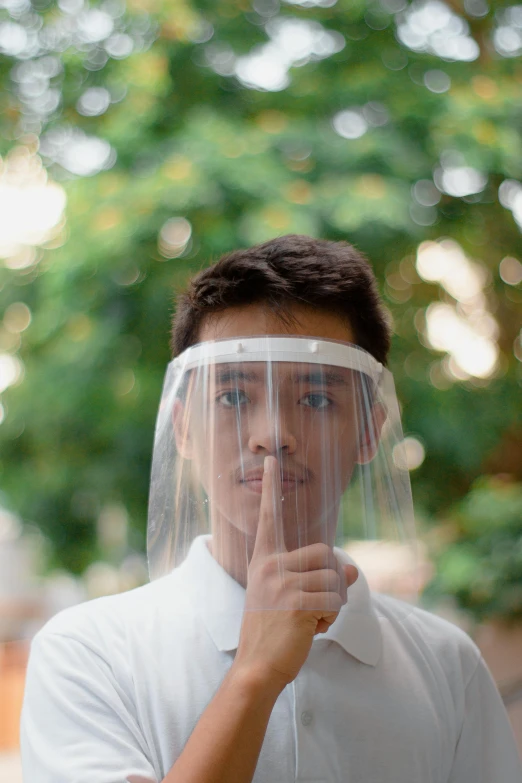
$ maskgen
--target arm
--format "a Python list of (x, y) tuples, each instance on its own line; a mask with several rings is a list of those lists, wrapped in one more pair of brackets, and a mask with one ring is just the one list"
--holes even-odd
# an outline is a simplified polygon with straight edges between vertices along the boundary
[(233, 666), (215, 696), (199, 720), (181, 755), (164, 779), (163, 783), (221, 783), (228, 780), (237, 783), (250, 783), (253, 777), (271, 713), (281, 689), (279, 685), (262, 678), (255, 678), (247, 672), (235, 671)]
[(522, 769), (513, 734), (506, 711), (494, 682), (484, 661), (481, 657), (466, 688), (464, 718), (448, 783), (491, 783), (498, 780), (504, 783), (520, 783), (522, 779)]

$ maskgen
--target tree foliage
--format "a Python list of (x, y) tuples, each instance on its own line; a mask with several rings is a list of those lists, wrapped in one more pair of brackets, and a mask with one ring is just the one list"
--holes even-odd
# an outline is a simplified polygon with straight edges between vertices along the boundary
[(455, 597), (460, 607), (470, 613), (478, 621), (501, 617), (520, 623), (522, 616), (522, 583), (520, 577), (522, 570), (522, 485), (489, 477), (477, 480), (468, 495), (447, 512), (445, 522), (437, 531), (438, 543), (436, 547), (437, 572), (426, 592), (426, 599), (435, 601), (450, 594)]
[[(411, 476), (419, 514), (432, 517), (463, 497), (476, 477), (486, 472), (520, 475), (522, 460), (520, 425), (520, 287), (500, 276), (499, 263), (520, 253), (520, 233), (515, 202), (522, 189), (521, 94), (522, 7), (504, 1), (489, 7), (485, 0), (447, 1), (286, 0), (128, 0), (87, 4), (87, 0), (4, 0), (0, 16), (1, 144), (5, 170), (41, 159), (49, 176), (67, 193), (66, 222), (26, 263), (8, 260), (0, 272), (2, 309), (23, 302), (31, 312), (31, 324), (19, 334), (2, 327), (0, 349), (23, 362), (23, 378), (3, 392), (5, 419), (0, 428), (3, 504), (39, 526), (54, 543), (54, 560), (77, 572), (104, 553), (95, 529), (101, 512), (108, 504), (123, 503), (131, 521), (130, 548), (142, 549), (154, 419), (166, 363), (174, 292), (196, 271), (230, 249), (291, 232), (351, 241), (371, 258), (393, 319), (395, 335), (391, 364), (403, 408), (404, 428), (424, 444), (427, 458)], [(489, 377), (449, 377), (444, 351), (435, 351), (426, 338), (426, 309), (435, 302), (459, 305), (446, 288), (419, 275), (416, 255), (420, 242), (451, 238), (483, 271), (483, 302), (498, 326), (499, 361)]]

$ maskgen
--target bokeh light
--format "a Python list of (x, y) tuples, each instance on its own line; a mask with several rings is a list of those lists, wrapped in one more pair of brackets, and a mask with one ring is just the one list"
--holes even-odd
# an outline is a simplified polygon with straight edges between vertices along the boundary
[(438, 204), (441, 198), (440, 191), (435, 186), (432, 180), (423, 179), (416, 182), (414, 186), (412, 186), (412, 194), (414, 198), (421, 206), (428, 207), (432, 207)]
[(393, 456), (393, 460), (396, 466), (401, 469), (411, 471), (415, 470), (421, 466), (425, 458), (425, 450), (424, 446), (419, 439), (412, 436), (407, 436), (401, 442), (394, 447)]
[(511, 211), (516, 222), (520, 229), (522, 230), (522, 183), (513, 179), (506, 179), (500, 184), (498, 193), (500, 204)]
[(522, 282), (522, 264), (517, 258), (510, 256), (505, 256), (499, 264), (499, 273), (502, 280), (508, 285), (515, 286)]
[[(293, 66), (302, 66), (310, 62), (324, 59), (343, 49), (345, 45), (344, 37), (338, 32), (327, 30), (318, 22), (295, 18), (277, 17), (268, 21), (265, 27), (270, 41), (254, 49), (250, 54), (240, 57), (235, 61), (231, 50), (221, 51), (219, 55), (229, 73), (224, 72), (222, 63), (220, 73), (227, 76), (234, 72), (241, 83), (250, 88), (269, 91), (279, 91), (285, 89), (290, 82), (289, 70)], [(218, 71), (215, 54), (211, 65)]]
[(304, 8), (311, 8), (315, 7), (324, 8), (329, 8), (333, 6), (337, 3), (337, 0), (284, 0), (285, 4), (297, 6)]
[(158, 249), (162, 256), (169, 259), (179, 257), (185, 250), (191, 238), (192, 232), (192, 227), (189, 221), (183, 217), (174, 217), (166, 221), (163, 225), (159, 233), (158, 242)]
[(24, 252), (25, 247), (43, 244), (56, 234), (60, 227), (66, 204), (66, 194), (61, 186), (51, 181), (38, 156), (32, 154), (28, 148), (19, 146), (13, 148), (4, 160), (0, 159), (0, 258), (8, 259), (18, 255), (19, 264), (15, 263), (15, 267), (22, 268), (32, 262), (35, 257), (31, 252)]
[(0, 393), (6, 390), (7, 388), (16, 384), (20, 381), (23, 376), (23, 365), (19, 357), (6, 353), (0, 353)]
[(88, 135), (78, 128), (64, 127), (60, 128), (54, 128), (43, 135), (40, 145), (40, 152), (47, 160), (58, 164), (72, 174), (83, 177), (92, 176), (104, 170), (110, 169), (116, 161), (116, 152), (106, 140), (93, 136)]
[[(493, 374), (498, 360), (498, 348), (492, 337), (493, 330), (491, 316), (486, 315), (483, 321), (475, 322), (458, 314), (452, 305), (441, 303), (432, 303), (426, 311), (427, 333), (430, 344), (437, 350), (448, 352), (454, 363), (448, 365), (452, 375), (461, 381), (468, 377), (487, 378)], [(456, 367), (460, 369), (460, 373), (455, 372)], [(482, 329), (486, 334), (481, 334)]]
[(109, 91), (103, 87), (91, 87), (84, 92), (77, 103), (77, 109), (79, 113), (85, 116), (98, 116), (104, 113), (108, 108), (111, 102), (111, 96)]
[(368, 128), (368, 123), (360, 110), (356, 109), (348, 109), (342, 111), (335, 115), (332, 122), (335, 130), (341, 137), (348, 139), (356, 139), (364, 135)]
[(28, 306), (22, 302), (14, 302), (6, 308), (3, 320), (4, 327), (10, 332), (15, 334), (25, 331), (31, 323), (31, 312)]
[(397, 36), (402, 43), (413, 51), (433, 54), (447, 61), (475, 61), (479, 55), (480, 50), (476, 41), (471, 37), (469, 25), (465, 19), (458, 15), (445, 3), (440, 0), (428, 0), (424, 2), (414, 0), (408, 8), (398, 15)]
[(515, 357), (518, 361), (522, 362), (522, 328), (515, 339), (513, 346), (513, 352)]
[(455, 240), (444, 239), (437, 242), (430, 241), (422, 242), (417, 251), (416, 269), (421, 279), (441, 285), (457, 303), (433, 302), (426, 310), (426, 335), (431, 348), (448, 353), (449, 361), (443, 365), (452, 380), (465, 380), (471, 377), (486, 379), (492, 376), (497, 368), (499, 351), (496, 341), (499, 332), (498, 323), (488, 308), (484, 289), (488, 280), (484, 267), (470, 260)]
[(493, 34), (493, 41), (496, 51), (504, 57), (516, 57), (522, 54), (522, 5), (515, 5), (501, 10), (497, 13), (498, 24)]
[(466, 164), (464, 156), (460, 153), (454, 150), (448, 150), (441, 155), (441, 166), (435, 169), (434, 174), (434, 180), (436, 185), (440, 191), (454, 197), (463, 197), (482, 192), (486, 186), (488, 179), (486, 175), (472, 167)]
[(437, 69), (427, 70), (423, 78), (425, 86), (431, 91), (438, 94), (446, 92), (451, 88), (451, 80), (448, 74), (441, 70)]

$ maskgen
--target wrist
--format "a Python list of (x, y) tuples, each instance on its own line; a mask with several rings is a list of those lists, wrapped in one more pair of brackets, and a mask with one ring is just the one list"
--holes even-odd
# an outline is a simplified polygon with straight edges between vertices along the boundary
[(229, 682), (244, 690), (251, 698), (256, 699), (262, 698), (275, 701), (287, 684), (283, 676), (265, 668), (254, 666), (245, 665), (236, 659), (228, 673), (227, 678)]

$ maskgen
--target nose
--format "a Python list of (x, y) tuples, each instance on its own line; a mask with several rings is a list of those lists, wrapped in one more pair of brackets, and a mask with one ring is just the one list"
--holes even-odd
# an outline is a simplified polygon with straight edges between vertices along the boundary
[(288, 454), (293, 454), (297, 446), (297, 441), (288, 422), (288, 418), (267, 409), (257, 411), (249, 417), (249, 427), (248, 448), (254, 454), (266, 453), (272, 456), (284, 451)]

